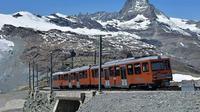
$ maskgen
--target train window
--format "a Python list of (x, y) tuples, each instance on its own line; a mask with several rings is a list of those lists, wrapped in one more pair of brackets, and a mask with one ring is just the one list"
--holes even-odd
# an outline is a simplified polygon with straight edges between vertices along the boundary
[(111, 67), (109, 67), (110, 76), (113, 77), (114, 75), (114, 69)]
[(141, 68), (140, 63), (136, 63), (135, 65), (134, 63), (135, 74), (141, 74)]
[(75, 73), (76, 82), (77, 81), (79, 81), (79, 73)]
[(128, 76), (129, 75), (133, 75), (133, 66), (134, 65), (131, 64), (127, 65)]
[(82, 79), (83, 77), (83, 72), (79, 72), (79, 78)]
[(64, 80), (64, 75), (61, 75), (61, 80)]
[(57, 80), (57, 76), (53, 76), (53, 80)]
[(120, 67), (119, 66), (115, 66), (115, 76), (120, 76)]
[(71, 78), (73, 81), (75, 78), (75, 73), (72, 73)]
[(71, 74), (68, 75), (68, 80), (71, 81), (72, 77), (71, 78)]
[(163, 61), (153, 62), (151, 63), (152, 69), (152, 71), (165, 70), (171, 69), (170, 68), (170, 64), (168, 60), (167, 61)]
[(68, 80), (68, 74), (65, 74), (64, 77), (65, 80)]
[(92, 76), (94, 79), (95, 75), (95, 70), (92, 70)]
[(74, 80), (76, 80), (76, 73), (72, 74), (74, 75)]
[(99, 74), (98, 71), (98, 69), (94, 69), (93, 71), (92, 69), (92, 76), (93, 78), (97, 78)]
[(149, 64), (147, 63), (142, 63), (142, 71), (145, 72), (149, 72)]
[(109, 80), (109, 70), (108, 69), (104, 69), (105, 80)]
[(61, 80), (61, 75), (60, 76), (59, 74), (58, 79)]
[(166, 60), (165, 63), (167, 71), (168, 70), (170, 70), (171, 69), (169, 60)]
[(70, 80), (73, 80), (73, 75), (72, 72), (69, 76)]
[(87, 78), (87, 71), (84, 71), (84, 78)]
[(101, 76), (102, 78), (106, 76), (105, 75), (103, 68), (101, 70)]

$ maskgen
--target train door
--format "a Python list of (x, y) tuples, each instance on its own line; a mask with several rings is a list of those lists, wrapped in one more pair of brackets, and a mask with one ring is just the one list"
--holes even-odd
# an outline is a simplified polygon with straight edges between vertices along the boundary
[(108, 67), (107, 69), (104, 69), (105, 82), (105, 88), (110, 88), (111, 87), (110, 84), (109, 71)]
[(72, 88), (76, 88), (77, 86), (78, 76), (77, 75), (79, 74), (75, 73), (72, 73), (73, 78), (72, 79)]
[(71, 83), (72, 77), (71, 78), (72, 74), (68, 74), (68, 81), (69, 83), (68, 84), (69, 88), (72, 88), (72, 81)]
[(121, 78), (120, 74), (121, 70), (120, 72), (120, 66), (115, 66), (115, 70), (114, 83), (115, 87), (121, 87)]
[(148, 62), (143, 62), (142, 65), (142, 74), (144, 75), (145, 83), (146, 84), (152, 83), (152, 76), (149, 69), (150, 69), (149, 64)]
[(80, 87), (79, 74), (78, 72), (74, 74), (77, 76), (75, 77), (76, 83), (76, 87), (79, 88), (80, 88)]
[(121, 84), (122, 88), (127, 88), (128, 87), (128, 83), (126, 73), (126, 66), (124, 65), (120, 68), (121, 72)]
[(110, 87), (115, 87), (116, 85), (116, 80), (115, 74), (114, 70), (115, 72), (114, 67), (109, 67), (109, 79)]

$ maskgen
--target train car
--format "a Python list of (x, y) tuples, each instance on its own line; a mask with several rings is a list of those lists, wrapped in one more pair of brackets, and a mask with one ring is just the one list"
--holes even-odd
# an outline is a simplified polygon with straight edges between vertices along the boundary
[[(142, 87), (154, 88), (168, 86), (170, 81), (172, 80), (172, 71), (170, 65), (170, 59), (166, 57), (156, 56), (150, 56), (148, 57), (134, 58), (130, 58), (108, 62), (102, 65), (102, 74), (101, 78), (102, 84), (101, 86), (107, 88), (111, 88), (116, 87), (121, 88)], [(56, 73), (53, 78), (58, 80), (53, 80), (55, 84), (56, 87), (68, 86), (69, 88), (98, 87), (99, 73), (98, 68), (100, 67), (96, 66), (84, 66), (84, 67), (73, 69), (69, 71), (65, 72)], [(65, 79), (65, 74), (68, 74), (68, 80), (62, 80)], [(56, 77), (62, 77), (60, 78), (54, 78)], [(62, 85), (64, 84), (69, 84), (67, 85)]]
[(63, 89), (68, 87), (68, 76), (63, 72), (60, 72), (53, 74), (53, 83), (52, 84), (53, 88), (59, 89)]

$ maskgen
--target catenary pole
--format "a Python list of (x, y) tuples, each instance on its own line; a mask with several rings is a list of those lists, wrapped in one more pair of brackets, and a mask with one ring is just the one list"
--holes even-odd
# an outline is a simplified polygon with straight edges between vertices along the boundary
[(101, 73), (102, 67), (102, 37), (100, 34), (99, 39), (99, 80), (98, 91), (101, 92), (101, 77), (102, 71)]
[(97, 53), (95, 49), (94, 56), (94, 65), (96, 65), (96, 55)]
[(36, 78), (37, 84), (36, 82), (37, 91), (39, 91), (39, 77), (38, 64), (36, 64)]
[(29, 61), (29, 72), (28, 76), (29, 84), (29, 95), (31, 92), (31, 65)]
[(35, 83), (34, 81), (36, 80), (34, 79), (35, 77), (35, 63), (33, 59), (32, 72), (32, 91), (34, 94), (35, 88), (34, 82)]
[(53, 64), (52, 59), (53, 61), (52, 53), (51, 51), (50, 56), (50, 92), (51, 96), (53, 92), (53, 87), (52, 86), (53, 82), (52, 82), (53, 68)]

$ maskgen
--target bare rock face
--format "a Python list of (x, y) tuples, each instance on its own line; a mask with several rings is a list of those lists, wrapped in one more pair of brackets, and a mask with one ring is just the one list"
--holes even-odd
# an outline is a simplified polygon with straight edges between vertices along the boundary
[(200, 29), (200, 20), (198, 23), (197, 21), (197, 25)]
[(135, 17), (139, 14), (142, 14), (147, 17), (153, 19), (155, 19), (156, 15), (155, 17), (155, 11), (154, 13), (155, 9), (154, 6), (150, 4), (148, 0), (127, 0), (124, 6), (120, 12), (119, 11), (120, 17), (120, 19), (127, 20), (129, 20)]

